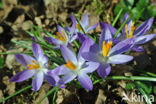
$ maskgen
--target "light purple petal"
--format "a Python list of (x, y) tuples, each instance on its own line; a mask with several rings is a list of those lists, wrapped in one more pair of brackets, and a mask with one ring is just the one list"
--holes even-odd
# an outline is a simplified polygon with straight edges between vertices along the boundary
[(45, 40), (51, 44), (59, 45), (63, 42), (59, 40), (51, 37), (44, 37)]
[(93, 85), (91, 80), (89, 76), (87, 74), (83, 73), (82, 73), (78, 75), (78, 80), (82, 86), (86, 89), (91, 90), (93, 89)]
[(86, 14), (84, 14), (82, 23), (85, 28), (87, 28), (88, 24), (88, 15)]
[(98, 54), (96, 53), (89, 52), (86, 52), (82, 53), (82, 56), (85, 60), (95, 62), (99, 62), (98, 58)]
[(87, 33), (92, 30), (96, 28), (98, 26), (98, 22), (97, 24), (95, 24), (89, 27), (86, 32)]
[(28, 55), (24, 54), (15, 54), (15, 59), (19, 62), (24, 66), (27, 67), (28, 64), (32, 64), (31, 60), (32, 62), (32, 60), (35, 61), (35, 59)]
[(48, 71), (48, 74), (51, 75), (64, 75), (70, 72), (70, 70), (63, 65), (59, 66), (52, 70)]
[(34, 70), (30, 70), (26, 69), (26, 70), (19, 72), (10, 79), (11, 82), (21, 82), (33, 76), (35, 72)]
[(98, 75), (102, 78), (103, 78), (109, 75), (111, 70), (111, 66), (110, 65), (105, 63), (101, 63), (97, 70)]
[(134, 45), (131, 49), (134, 51), (139, 52), (143, 52), (144, 50), (144, 48), (140, 46)]
[(114, 64), (120, 64), (128, 62), (132, 60), (134, 58), (132, 56), (124, 55), (118, 54), (120, 55), (116, 55), (109, 57), (107, 63)]
[(61, 52), (63, 56), (67, 63), (67, 60), (69, 60), (75, 64), (77, 63), (77, 59), (75, 55), (70, 49), (65, 46), (61, 45), (60, 48)]
[[(113, 37), (116, 32), (117, 31), (116, 28), (115, 28), (108, 24), (103, 22), (102, 23), (101, 21), (100, 26), (102, 30), (106, 28), (108, 28), (110, 31), (112, 35)], [(118, 35), (119, 35), (119, 34), (118, 33)]]
[(134, 35), (137, 36), (144, 35), (150, 28), (154, 20), (153, 16), (152, 18), (151, 18), (147, 20), (143, 23), (134, 31)]
[(99, 63), (93, 62), (86, 62), (85, 66), (87, 66), (81, 70), (82, 72), (87, 73), (91, 73), (95, 71), (99, 66)]
[(136, 39), (135, 44), (139, 45), (137, 44), (143, 44), (148, 42), (154, 38), (156, 37), (156, 34), (148, 34), (150, 35), (138, 36)]
[(60, 79), (59, 84), (65, 84), (73, 80), (77, 75), (72, 73), (73, 72), (70, 72), (66, 74)]
[(44, 54), (41, 48), (39, 47), (41, 46), (35, 43), (32, 43), (32, 48), (33, 54), (37, 60), (39, 62), (43, 64), (46, 64), (48, 61), (48, 57), (44, 55)]
[(73, 15), (70, 15), (70, 17), (73, 23), (76, 25), (77, 22)]
[(56, 81), (55, 80), (54, 77), (54, 76), (49, 75), (45, 75), (44, 77), (47, 82), (53, 86), (57, 85), (56, 84), (56, 82), (57, 80), (58, 82), (58, 79), (59, 77), (55, 75)]
[(38, 71), (40, 72), (35, 73), (34, 78), (32, 82), (32, 87), (34, 91), (38, 91), (40, 88), (43, 82), (44, 77), (44, 73), (42, 71)]
[(108, 56), (118, 54), (120, 54), (126, 51), (131, 48), (134, 43), (135, 39), (133, 38), (129, 38), (127, 39), (122, 41), (117, 44), (113, 47), (111, 47), (113, 48), (109, 51)]
[(74, 35), (73, 35), (70, 40), (70, 44), (71, 43), (75, 40), (76, 40), (78, 36), (76, 35), (78, 34)]

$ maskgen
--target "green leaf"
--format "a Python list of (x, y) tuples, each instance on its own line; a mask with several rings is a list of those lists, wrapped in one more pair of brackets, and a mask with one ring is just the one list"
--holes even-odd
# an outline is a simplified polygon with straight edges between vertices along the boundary
[(153, 92), (156, 96), (156, 86), (154, 86), (153, 88)]
[(135, 88), (135, 84), (133, 83), (127, 83), (126, 85), (126, 89), (129, 90), (131, 90)]
[(4, 65), (4, 61), (0, 56), (0, 69), (2, 69)]

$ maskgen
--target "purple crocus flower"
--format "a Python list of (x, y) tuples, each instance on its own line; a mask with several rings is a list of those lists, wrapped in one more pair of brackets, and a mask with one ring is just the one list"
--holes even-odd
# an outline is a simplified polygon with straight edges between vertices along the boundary
[[(132, 56), (124, 55), (122, 53), (128, 50), (132, 45), (134, 41), (134, 39), (133, 38), (124, 40), (124, 41), (119, 42), (119, 43), (112, 47), (113, 43), (111, 40), (107, 40), (109, 36), (107, 38), (107, 34), (103, 33), (102, 33), (99, 40), (99, 47), (94, 41), (94, 44), (91, 44), (93, 45), (89, 47), (89, 52), (84, 52), (82, 53), (82, 57), (87, 60), (92, 62), (96, 62), (100, 64), (97, 70), (98, 73), (100, 77), (104, 78), (105, 77), (110, 74), (111, 68), (110, 64), (120, 64), (128, 62), (132, 60), (133, 58)], [(80, 39), (83, 39), (84, 35), (79, 34), (79, 37), (83, 37)], [(92, 42), (93, 43), (93, 39)], [(90, 40), (91, 42), (91, 39)]]
[[(156, 37), (156, 34), (151, 34), (145, 35), (145, 34), (150, 28), (153, 22), (154, 18), (153, 17), (149, 19), (144, 22), (139, 26), (135, 29), (135, 25), (134, 27), (135, 24), (130, 18), (127, 23), (122, 30), (122, 36), (121, 34), (120, 39), (121, 41), (128, 38), (134, 38), (135, 40), (134, 44), (133, 42), (132, 50), (139, 52), (143, 51), (144, 49), (140, 46), (139, 45), (149, 42), (151, 40)], [(129, 17), (128, 14), (125, 14), (123, 18), (123, 22)]]
[(60, 46), (61, 52), (66, 62), (66, 64), (59, 67), (62, 69), (57, 68), (59, 69), (59, 75), (63, 75), (64, 76), (60, 79), (59, 83), (61, 84), (65, 84), (71, 81), (77, 77), (78, 80), (83, 87), (89, 90), (92, 90), (93, 87), (92, 82), (90, 78), (90, 77), (86, 74), (91, 73), (96, 70), (99, 65), (98, 63), (92, 62), (87, 62), (82, 58), (81, 53), (84, 52), (88, 52), (88, 48), (90, 44), (90, 40), (86, 40), (82, 45), (79, 52), (77, 58), (75, 55), (72, 51), (65, 46), (62, 45)]
[(48, 74), (48, 60), (47, 56), (45, 56), (39, 45), (35, 43), (32, 43), (32, 49), (34, 57), (28, 56), (30, 55), (22, 54), (16, 54), (15, 57), (17, 61), (21, 63), (21, 64), (27, 68), (27, 69), (23, 70), (25, 71), (19, 72), (14, 76), (10, 79), (10, 81), (15, 82), (21, 82), (33, 76), (34, 76), (34, 78), (32, 82), (32, 87), (34, 91), (38, 91), (40, 88), (43, 82), (43, 81), (45, 77), (45, 80), (49, 83), (54, 86), (56, 85), (56, 81), (58, 81), (58, 76), (54, 73), (56, 72), (53, 72), (53, 76), (51, 75), (50, 77)]
[[(97, 27), (98, 23), (91, 26), (89, 27), (88, 27), (89, 22), (88, 22), (88, 15), (87, 14), (84, 14), (83, 19), (82, 21), (79, 21), (81, 26), (80, 27), (77, 21), (74, 17), (73, 15), (70, 15), (70, 16), (74, 25), (75, 25), (75, 32), (74, 33), (77, 34), (77, 32), (80, 32), (83, 33), (83, 30), (84, 30), (85, 33), (87, 33)], [(82, 30), (82, 29), (84, 29)], [(81, 27), (82, 27), (82, 28)], [(80, 31), (79, 31), (80, 30)]]
[(54, 48), (55, 49), (60, 48), (60, 45), (69, 46), (70, 46), (73, 41), (77, 38), (77, 35), (72, 35), (74, 34), (74, 30), (75, 30), (74, 26), (70, 27), (71, 28), (66, 29), (68, 31), (69, 35), (68, 36), (64, 28), (60, 27), (62, 26), (57, 25), (57, 29), (58, 29), (57, 35), (55, 35), (55, 38), (51, 37), (44, 37), (44, 39), (48, 41), (50, 43), (56, 45)]

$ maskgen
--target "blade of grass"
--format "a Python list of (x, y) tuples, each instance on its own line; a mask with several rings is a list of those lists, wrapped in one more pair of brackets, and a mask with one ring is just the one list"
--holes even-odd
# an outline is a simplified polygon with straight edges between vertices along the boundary
[(54, 103), (52, 104), (55, 104), (55, 100), (57, 92), (58, 92), (58, 88), (57, 88), (54, 93), (52, 102)]
[(58, 89), (59, 85), (58, 85), (54, 87), (49, 91), (48, 91), (46, 95), (41, 98), (39, 102), (37, 102), (37, 104), (41, 104), (42, 101), (53, 92)]
[(134, 84), (136, 84), (139, 91), (141, 93), (147, 104), (152, 104), (147, 95), (141, 86), (140, 81), (138, 81)]
[(114, 36), (114, 38), (117, 37), (117, 36), (124, 26), (130, 18), (130, 16), (129, 16), (120, 27), (117, 31)]
[(13, 97), (26, 90), (32, 87), (32, 85), (30, 85), (26, 86), (25, 88), (23, 88), (20, 90), (5, 98), (0, 101), (0, 103), (1, 103), (11, 98), (12, 97)]
[(118, 14), (115, 18), (112, 24), (113, 28), (114, 27), (120, 16), (123, 10), (123, 8), (121, 9), (120, 10)]
[(146, 81), (156, 81), (156, 78), (152, 77), (136, 76), (110, 76), (108, 77), (94, 81), (93, 84), (95, 84), (105, 80), (133, 80)]

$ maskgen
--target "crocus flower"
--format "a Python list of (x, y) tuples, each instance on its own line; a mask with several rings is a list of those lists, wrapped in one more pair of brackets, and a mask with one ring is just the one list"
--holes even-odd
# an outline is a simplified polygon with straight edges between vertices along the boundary
[[(80, 22), (80, 25), (78, 24), (77, 20), (74, 17), (73, 15), (70, 15), (70, 17), (71, 17), (72, 21), (75, 26), (75, 32), (74, 33), (77, 34), (79, 32), (83, 33), (83, 29), (85, 33), (87, 33), (97, 27), (98, 23), (91, 26), (90, 27), (88, 27), (89, 22), (88, 22), (88, 15), (87, 14), (84, 14), (83, 19), (82, 21), (79, 21)], [(80, 25), (81, 25), (81, 26)], [(79, 31), (80, 30), (80, 31)]]
[(34, 79), (32, 81), (32, 87), (34, 91), (38, 91), (40, 88), (43, 82), (43, 81), (45, 77), (45, 80), (49, 83), (54, 86), (56, 85), (56, 80), (58, 80), (58, 76), (55, 74), (52, 75), (54, 76), (50, 76), (46, 73), (48, 73), (48, 60), (47, 56), (45, 56), (39, 45), (35, 43), (32, 43), (32, 49), (34, 57), (28, 56), (30, 55), (22, 54), (16, 54), (15, 56), (16, 60), (22, 64), (22, 65), (26, 67), (25, 71), (19, 72), (14, 76), (10, 79), (10, 81), (15, 82), (21, 82), (33, 76), (34, 76)]
[[(144, 22), (139, 26), (138, 26), (136, 29), (134, 25), (136, 24), (130, 19), (129, 19), (127, 23), (122, 30), (122, 36), (121, 34), (120, 39), (121, 41), (128, 38), (134, 38), (135, 40), (134, 44), (133, 42), (132, 50), (139, 52), (143, 51), (144, 49), (140, 46), (139, 45), (143, 44), (148, 42), (154, 38), (155, 38), (156, 34), (151, 34), (145, 35), (145, 34), (150, 28), (153, 22), (154, 18), (153, 17), (149, 19)], [(128, 14), (125, 14), (123, 20), (123, 22), (129, 17)]]
[(58, 25), (57, 24), (57, 27), (58, 31), (56, 36), (55, 34), (55, 38), (51, 37), (44, 37), (44, 39), (48, 41), (50, 43), (56, 45), (54, 48), (55, 49), (60, 48), (60, 45), (69, 46), (70, 46), (73, 41), (77, 38), (77, 35), (74, 35), (74, 27), (73, 26), (69, 29), (68, 30), (69, 34), (68, 36), (65, 30), (65, 29)]
[(88, 50), (88, 48), (90, 44), (90, 40), (86, 40), (82, 45), (82, 47), (81, 47), (77, 57), (75, 55), (72, 51), (65, 46), (61, 45), (60, 49), (63, 56), (66, 62), (67, 63), (62, 66), (59, 67), (62, 67), (60, 71), (59, 72), (60, 74), (58, 75), (62, 75), (64, 76), (60, 79), (59, 83), (61, 84), (65, 84), (71, 81), (77, 77), (78, 80), (83, 87), (89, 90), (92, 90), (93, 87), (92, 82), (90, 78), (90, 77), (86, 74), (91, 73), (96, 70), (99, 65), (98, 63), (92, 62), (87, 62), (82, 58), (81, 53), (83, 52), (87, 52)]
[[(120, 64), (128, 62), (132, 60), (134, 58), (131, 56), (121, 54), (126, 51), (130, 48), (134, 41), (133, 38), (124, 40), (124, 41), (119, 42), (119, 43), (112, 47), (113, 43), (111, 40), (106, 40), (109, 38), (104, 36), (107, 36), (107, 34), (102, 33), (99, 40), (99, 47), (95, 42), (92, 46), (88, 47), (90, 48), (88, 52), (84, 52), (82, 53), (82, 57), (86, 60), (93, 62), (96, 62), (100, 64), (98, 68), (97, 67), (97, 71), (100, 77), (104, 78), (105, 77), (110, 74), (111, 68), (110, 64)], [(79, 33), (79, 36), (84, 37), (84, 35), (81, 36)], [(81, 39), (83, 39), (82, 37)]]

